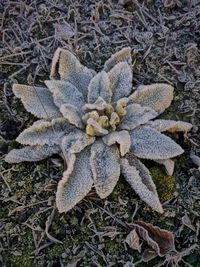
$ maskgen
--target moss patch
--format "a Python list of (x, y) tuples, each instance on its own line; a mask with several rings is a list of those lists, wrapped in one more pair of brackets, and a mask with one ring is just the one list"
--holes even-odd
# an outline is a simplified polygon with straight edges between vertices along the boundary
[(161, 201), (162, 202), (164, 202), (171, 199), (173, 196), (176, 190), (176, 185), (174, 177), (172, 176), (167, 175), (163, 169), (164, 168), (158, 167), (157, 166), (155, 167), (150, 168), (150, 171), (154, 182), (155, 182), (158, 194)]
[(61, 257), (62, 253), (64, 253), (65, 249), (63, 245), (59, 244), (55, 245), (53, 247), (49, 248), (47, 254), (48, 252), (48, 257), (52, 260), (56, 259), (60, 257)]

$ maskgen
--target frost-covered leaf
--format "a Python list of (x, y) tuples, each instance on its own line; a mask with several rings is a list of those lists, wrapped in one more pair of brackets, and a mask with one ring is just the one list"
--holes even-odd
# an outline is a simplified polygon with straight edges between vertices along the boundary
[(53, 80), (46, 80), (45, 83), (53, 95), (53, 98), (55, 103), (59, 108), (64, 104), (70, 104), (75, 106), (80, 109), (84, 104), (84, 99), (82, 94), (74, 85), (67, 81)]
[(93, 103), (89, 103), (84, 105), (83, 108), (84, 111), (88, 111), (92, 110), (103, 111), (105, 110), (111, 113), (113, 111), (113, 107), (109, 104), (100, 96), (99, 96), (97, 100)]
[(120, 62), (112, 68), (110, 72), (108, 73), (110, 81), (112, 93), (113, 93), (112, 100), (112, 102), (116, 102), (117, 101), (121, 98), (126, 97), (130, 94), (132, 87), (132, 71), (128, 63), (124, 62)]
[(82, 121), (80, 113), (76, 107), (72, 105), (68, 104), (65, 104), (61, 105), (61, 106), (60, 110), (63, 115), (69, 122), (70, 123), (81, 129), (83, 129), (84, 126)]
[(117, 113), (116, 112), (112, 112), (111, 116), (110, 117), (110, 121), (109, 121), (111, 126), (113, 129), (114, 131), (116, 128), (116, 124), (117, 126), (120, 122), (120, 119)]
[(156, 119), (158, 120), (150, 121), (147, 124), (147, 125), (157, 130), (157, 131), (164, 132), (166, 131), (171, 132), (186, 132), (190, 131), (193, 125), (189, 123), (181, 121), (168, 120)]
[(135, 229), (133, 229), (127, 236), (125, 240), (125, 241), (129, 246), (131, 248), (138, 251), (140, 254), (141, 250), (141, 245), (139, 239), (139, 237)]
[(12, 150), (6, 155), (5, 160), (6, 162), (13, 163), (18, 163), (28, 161), (30, 162), (39, 161), (47, 157), (53, 155), (51, 154), (56, 154), (60, 152), (61, 151), (60, 146), (56, 145), (51, 146), (45, 145), (43, 146), (27, 146), (20, 149), (14, 149)]
[(48, 89), (44, 87), (40, 87), (30, 86), (18, 84), (14, 84), (13, 87), (13, 91), (16, 97), (21, 99), (22, 102), (27, 111), (39, 118), (43, 118), (48, 119), (59, 117), (61, 116), (61, 114), (59, 110), (56, 106), (53, 100), (53, 97), (51, 93)]
[(93, 70), (89, 69), (81, 64), (79, 61), (70, 51), (59, 48), (58, 48), (55, 53), (52, 62), (50, 78), (57, 78), (59, 75), (61, 80), (66, 80), (73, 84), (84, 96), (86, 100), (87, 98), (87, 89), (90, 81), (94, 75), (95, 73)]
[(32, 145), (30, 146), (37, 145), (41, 145), (41, 146), (46, 144), (50, 146), (54, 145), (55, 144), (60, 144), (60, 142), (63, 136), (75, 130), (75, 128), (71, 125), (63, 118), (57, 118), (59, 119), (54, 119), (51, 121), (40, 120), (35, 122), (33, 125), (26, 129), (17, 137), (16, 141), (22, 144), (27, 145)]
[(157, 192), (156, 187), (152, 179), (151, 175), (149, 171), (143, 163), (138, 159), (130, 152), (131, 153), (126, 154), (126, 157), (125, 157), (128, 161), (129, 165), (134, 166), (139, 172), (139, 174), (142, 180), (143, 184), (145, 184), (148, 189), (149, 190), (155, 193), (156, 196), (157, 194)]
[(165, 109), (169, 107), (173, 98), (173, 93), (174, 89), (171, 85), (159, 83), (155, 83), (157, 84), (146, 85), (142, 85), (138, 87), (136, 91), (135, 90), (131, 96), (130, 94), (130, 102), (135, 103), (137, 103), (143, 106), (149, 107), (153, 109), (159, 113), (162, 113)]
[(98, 122), (91, 118), (87, 120), (87, 122), (86, 133), (91, 136), (102, 136), (108, 134), (108, 130), (104, 129)]
[(168, 175), (172, 176), (174, 171), (174, 161), (170, 159), (164, 159), (162, 160), (158, 159), (153, 161), (157, 162), (156, 163), (164, 165), (165, 168)]
[[(138, 194), (140, 198), (154, 210), (160, 213), (163, 213), (163, 209), (158, 197), (157, 193), (155, 191), (151, 191), (143, 182), (142, 177), (141, 179), (140, 173), (136, 168), (135, 166), (131, 166), (128, 161), (127, 159), (123, 158), (121, 160), (121, 171), (123, 175), (126, 180), (130, 185), (134, 191)], [(153, 183), (153, 181), (150, 182)]]
[(113, 190), (119, 178), (120, 174), (119, 154), (118, 150), (116, 146), (112, 146), (110, 147), (105, 144), (101, 141), (97, 141), (92, 145), (91, 150), (91, 152), (90, 163), (94, 179), (94, 183), (96, 190), (97, 194), (101, 197), (99, 198), (104, 198), (108, 196)]
[(110, 85), (110, 81), (108, 75), (105, 71), (103, 71), (94, 76), (90, 82), (88, 89), (88, 103), (93, 103), (99, 98), (97, 97), (102, 97), (105, 101), (109, 103), (111, 101), (112, 93)]
[(196, 232), (195, 226), (193, 225), (191, 221), (189, 216), (185, 213), (185, 214), (181, 219), (182, 224), (190, 229), (195, 232)]
[(117, 101), (115, 109), (120, 118), (123, 118), (126, 114), (127, 112), (126, 107), (129, 101), (129, 98), (125, 97), (126, 98), (122, 98)]
[(126, 114), (123, 119), (119, 126), (120, 129), (132, 130), (138, 126), (145, 123), (154, 118), (159, 114), (151, 108), (147, 107), (142, 107), (141, 105), (137, 104), (131, 104), (126, 107)]
[(146, 241), (149, 246), (161, 257), (162, 257), (171, 252), (175, 252), (176, 251), (174, 241), (174, 237), (173, 233), (166, 230), (164, 230), (156, 226), (154, 226), (141, 221), (138, 221), (134, 223), (135, 230), (142, 239)]
[(157, 257), (157, 253), (153, 250), (151, 248), (149, 249), (144, 249), (146, 250), (142, 253), (141, 262), (146, 262), (144, 263), (148, 262)]
[(65, 155), (65, 159), (68, 161), (72, 153), (73, 154), (81, 152), (85, 147), (86, 147), (94, 143), (95, 139), (95, 137), (88, 136), (88, 135), (81, 131), (77, 131), (75, 132), (69, 133), (68, 135), (63, 138), (61, 147), (62, 147), (63, 154)]
[(107, 72), (111, 70), (115, 65), (121, 62), (126, 62), (131, 66), (132, 64), (131, 49), (130, 47), (126, 47), (122, 49), (114, 54), (105, 62), (104, 66), (104, 70)]
[(120, 146), (120, 152), (121, 156), (124, 156), (127, 152), (128, 154), (131, 145), (131, 141), (130, 136), (128, 131), (122, 130), (124, 131), (120, 131), (112, 132), (102, 138), (105, 144), (109, 146), (114, 145), (112, 144), (118, 143)]
[(140, 157), (138, 158), (153, 159), (167, 159), (175, 157), (183, 153), (183, 149), (170, 138), (160, 133), (154, 129), (146, 126), (142, 126), (136, 128), (130, 132), (131, 140), (132, 146), (131, 144), (131, 149), (135, 156)]
[(80, 201), (84, 198), (91, 189), (93, 184), (93, 179), (91, 169), (89, 162), (90, 154), (90, 146), (78, 154), (73, 154), (68, 165), (68, 169), (63, 173), (63, 179), (59, 182), (57, 191), (56, 196), (56, 202), (59, 212), (66, 212), (71, 209)]

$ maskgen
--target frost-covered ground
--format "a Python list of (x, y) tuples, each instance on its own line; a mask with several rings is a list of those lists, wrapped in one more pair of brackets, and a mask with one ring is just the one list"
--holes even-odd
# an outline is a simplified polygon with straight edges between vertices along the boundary
[[(200, 211), (200, 173), (190, 158), (190, 153), (200, 155), (200, 132), (198, 128), (200, 120), (200, 1), (180, 1), (176, 0), (154, 1), (113, 1), (109, 0), (95, 1), (52, 1), (1, 1), (0, 6), (1, 15), (0, 72), (0, 134), (1, 166), (0, 181), (1, 185), (0, 238), (0, 266), (37, 266), (77, 266), (99, 266), (123, 266), (128, 262), (137, 262), (148, 245), (143, 244), (141, 254), (128, 247), (124, 241), (127, 235), (133, 228), (132, 223), (137, 220), (143, 220), (175, 233), (176, 249), (180, 251), (199, 243)], [(34, 78), (36, 84), (40, 84), (48, 77), (52, 56), (58, 46), (64, 47), (74, 52), (83, 64), (99, 71), (108, 56), (126, 46), (131, 46), (133, 53), (133, 86), (158, 82), (166, 82), (175, 86), (175, 98), (170, 108), (159, 117), (167, 119), (183, 120), (196, 125), (186, 136), (175, 134), (172, 138), (185, 149), (185, 154), (177, 158), (174, 176), (167, 176), (162, 167), (151, 162), (144, 162), (149, 168), (157, 186), (159, 195), (164, 207), (165, 212), (162, 216), (154, 212), (139, 199), (122, 179), (113, 192), (106, 200), (100, 200), (93, 191), (69, 213), (59, 215), (55, 207), (55, 195), (57, 184), (62, 176), (64, 162), (57, 156), (38, 163), (8, 164), (3, 161), (4, 157), (10, 149), (18, 146), (14, 139), (19, 133), (34, 121), (33, 117), (26, 112), (19, 100), (14, 97), (11, 88), (13, 82), (28, 83)], [(200, 256), (199, 249), (194, 249), (183, 259), (192, 266), (200, 266)], [(153, 260), (137, 266), (153, 266), (166, 260), (158, 257)], [(188, 266), (183, 261), (179, 266)]]

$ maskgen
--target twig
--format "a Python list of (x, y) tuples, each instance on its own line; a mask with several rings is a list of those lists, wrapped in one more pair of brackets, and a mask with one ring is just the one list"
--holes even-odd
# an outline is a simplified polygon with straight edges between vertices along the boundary
[(10, 193), (12, 191), (8, 183), (4, 177), (2, 173), (3, 172), (0, 172), (0, 176), (1, 176), (9, 191)]
[(23, 52), (23, 51), (19, 53), (16, 53), (8, 55), (1, 57), (0, 56), (0, 60), (2, 60), (7, 59), (12, 57), (21, 56), (33, 53), (31, 51)]

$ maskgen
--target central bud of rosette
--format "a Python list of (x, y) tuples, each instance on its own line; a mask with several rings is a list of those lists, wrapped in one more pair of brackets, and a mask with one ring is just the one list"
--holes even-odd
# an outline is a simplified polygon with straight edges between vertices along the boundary
[(126, 107), (128, 102), (128, 98), (123, 98), (119, 100), (115, 103), (111, 105), (110, 103), (108, 104), (103, 98), (99, 97), (96, 101), (95, 103), (89, 104), (85, 104), (83, 108), (83, 109), (85, 113), (82, 119), (86, 126), (86, 133), (91, 136), (102, 136), (106, 135), (110, 132), (116, 130), (117, 125), (119, 125), (126, 113)]

